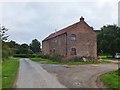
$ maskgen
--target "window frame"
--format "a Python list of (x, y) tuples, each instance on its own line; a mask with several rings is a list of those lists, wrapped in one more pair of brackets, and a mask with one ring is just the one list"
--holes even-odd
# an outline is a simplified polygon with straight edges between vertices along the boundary
[(76, 41), (76, 34), (71, 34), (70, 37), (70, 41)]
[(77, 55), (77, 51), (76, 48), (71, 48), (71, 55)]

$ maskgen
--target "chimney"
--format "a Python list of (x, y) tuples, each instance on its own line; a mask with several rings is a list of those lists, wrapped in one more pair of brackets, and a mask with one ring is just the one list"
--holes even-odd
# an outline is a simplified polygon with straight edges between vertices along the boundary
[(80, 21), (84, 21), (83, 15), (82, 17), (81, 15)]

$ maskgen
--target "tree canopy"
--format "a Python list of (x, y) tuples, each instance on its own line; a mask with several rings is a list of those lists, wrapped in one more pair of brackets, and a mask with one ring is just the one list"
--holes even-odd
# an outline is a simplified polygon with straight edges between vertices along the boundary
[(41, 48), (41, 46), (40, 42), (36, 39), (32, 40), (32, 42), (30, 44), (30, 49), (35, 53), (37, 53), (41, 51), (40, 46)]
[(98, 51), (98, 54), (108, 54), (112, 55), (119, 52), (120, 54), (120, 28), (118, 26), (114, 25), (107, 25), (102, 27), (100, 32), (99, 32), (97, 36), (97, 40), (98, 48), (97, 47)]
[(0, 24), (0, 36), (2, 41), (8, 40), (6, 39), (9, 37), (6, 32), (9, 30), (4, 26)]

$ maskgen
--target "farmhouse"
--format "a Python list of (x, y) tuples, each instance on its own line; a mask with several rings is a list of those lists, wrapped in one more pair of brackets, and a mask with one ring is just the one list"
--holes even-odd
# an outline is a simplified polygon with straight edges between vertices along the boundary
[(91, 27), (85, 22), (83, 17), (81, 17), (79, 22), (76, 23), (65, 28), (54, 33), (53, 33), (47, 37), (42, 41), (42, 50), (44, 55), (49, 54), (58, 54), (63, 55), (68, 58), (70, 58), (74, 56), (89, 56), (96, 57), (97, 55), (97, 51), (96, 51), (97, 46), (96, 39), (96, 34), (93, 29), (92, 27)]

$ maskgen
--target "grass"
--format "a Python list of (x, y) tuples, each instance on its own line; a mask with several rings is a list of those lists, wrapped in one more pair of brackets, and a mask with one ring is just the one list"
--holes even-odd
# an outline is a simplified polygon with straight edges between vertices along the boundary
[(107, 59), (107, 56), (98, 56), (102, 59)]
[(112, 56), (99, 56), (101, 59), (106, 60), (120, 60), (120, 59), (113, 58)]
[(2, 89), (2, 63), (0, 61), (0, 89)]
[(70, 65), (77, 65), (90, 64), (98, 64), (98, 62), (58, 62), (52, 61), (48, 61), (47, 64), (57, 64)]
[(98, 64), (98, 62), (62, 62), (54, 61), (46, 59), (40, 58), (31, 58), (32, 61), (38, 61), (36, 62), (40, 61), (42, 64), (56, 64), (69, 65), (77, 65), (90, 64)]
[(15, 80), (16, 78), (17, 73), (19, 66), (19, 59), (15, 58), (10, 58), (6, 60), (2, 63), (2, 88), (12, 88)]
[[(104, 84), (106, 86), (110, 88), (115, 88), (119, 88), (119, 90), (120, 90), (120, 86), (120, 85), (117, 84), (120, 84), (119, 82), (120, 82), (119, 80), (118, 82), (118, 78), (120, 78), (120, 76), (118, 76), (118, 71), (113, 71), (102, 75), (101, 76), (100, 78), (101, 80)], [(118, 87), (118, 86), (119, 86), (119, 87)]]
[(29, 58), (33, 61), (38, 61), (36, 62), (41, 61), (48, 61), (48, 59), (38, 58)]

